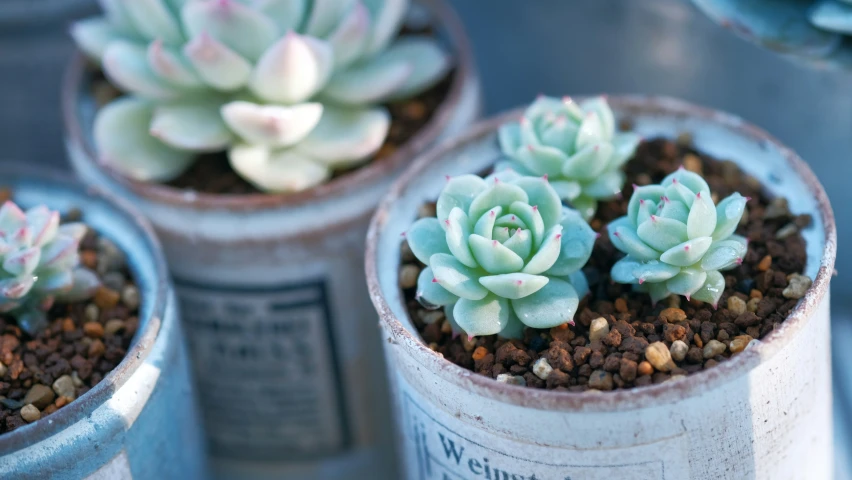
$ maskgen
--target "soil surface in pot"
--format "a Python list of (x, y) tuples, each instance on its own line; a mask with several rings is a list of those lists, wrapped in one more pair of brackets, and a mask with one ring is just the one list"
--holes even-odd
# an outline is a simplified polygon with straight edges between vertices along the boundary
[[(328, 182), (373, 163), (388, 157), (412, 138), (429, 122), (448, 95), (452, 86), (456, 72), (451, 70), (441, 81), (428, 90), (413, 98), (390, 103), (385, 105), (391, 117), (391, 122), (385, 142), (372, 158), (363, 163), (344, 169), (335, 170)], [(238, 175), (229, 164), (227, 153), (223, 151), (202, 155), (184, 172), (177, 178), (165, 184), (180, 190), (189, 190), (200, 193), (228, 195), (244, 195), (264, 193)], [(120, 92), (106, 79), (101, 71), (97, 69), (92, 85), (92, 94), (99, 107), (120, 96)], [(432, 27), (418, 28), (405, 27), (400, 34), (436, 35)]]
[[(47, 416), (68, 405), (95, 386), (122, 361), (137, 330), (140, 293), (134, 282), (123, 255), (113, 243), (90, 229), (81, 242), (81, 263), (97, 273), (103, 283), (92, 299), (81, 302), (54, 305), (48, 313), (49, 327), (34, 337), (24, 334), (10, 315), (0, 315), (0, 414), (0, 433), (8, 432)], [(62, 221), (79, 221), (79, 212), (72, 212)]]
[[(605, 231), (605, 224), (625, 214), (633, 186), (659, 183), (665, 176), (681, 166), (704, 175), (717, 202), (736, 191), (751, 199), (737, 232), (751, 240), (742, 265), (724, 273), (727, 285), (717, 310), (708, 304), (673, 295), (654, 306), (646, 294), (633, 292), (630, 286), (610, 282), (609, 272), (612, 266), (622, 255), (603, 233), (596, 243), (590, 260), (584, 269), (592, 292), (580, 303), (574, 325), (565, 324), (548, 330), (526, 329), (524, 339), (508, 341), (495, 335), (478, 337), (469, 342), (465, 335), (454, 336), (442, 310), (427, 310), (415, 300), (417, 277), (422, 267), (403, 241), (400, 280), (410, 315), (425, 342), (451, 362), (496, 380), (535, 388), (566, 389), (570, 391), (627, 389), (661, 382), (718, 365), (742, 351), (752, 341), (763, 338), (782, 323), (812, 282), (801, 275), (806, 263), (805, 242), (799, 230), (811, 225), (810, 215), (792, 215), (784, 198), (768, 196), (758, 181), (742, 171), (734, 162), (716, 160), (691, 148), (687, 135), (676, 142), (660, 139), (643, 142), (625, 168), (628, 177), (622, 198), (602, 203), (590, 225), (598, 232)], [(434, 204), (424, 204), (420, 216), (434, 216)]]

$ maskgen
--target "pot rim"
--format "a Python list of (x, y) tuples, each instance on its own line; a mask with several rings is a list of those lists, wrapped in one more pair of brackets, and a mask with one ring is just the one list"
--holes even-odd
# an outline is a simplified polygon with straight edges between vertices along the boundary
[(341, 196), (375, 182), (397, 169), (437, 140), (442, 132), (443, 126), (449, 122), (463, 100), (464, 86), (476, 77), (475, 68), (471, 46), (462, 24), (456, 13), (446, 0), (420, 0), (437, 19), (440, 30), (445, 32), (451, 46), (455, 61), (451, 86), (444, 101), (440, 104), (430, 120), (414, 135), (391, 155), (377, 161), (371, 161), (340, 177), (304, 191), (291, 193), (256, 193), (245, 195), (203, 193), (168, 186), (158, 183), (148, 183), (132, 180), (99, 161), (92, 144), (87, 140), (77, 114), (78, 99), (86, 78), (85, 71), (87, 60), (79, 51), (74, 55), (66, 70), (62, 83), (61, 104), (66, 133), (74, 143), (81, 147), (86, 158), (107, 174), (111, 179), (135, 194), (159, 203), (198, 209), (223, 209), (233, 211), (248, 211), (279, 207), (296, 207), (311, 202), (322, 201), (334, 196)]
[(113, 393), (121, 388), (145, 361), (160, 333), (165, 316), (169, 293), (171, 286), (161, 246), (149, 222), (129, 202), (98, 188), (83, 186), (79, 182), (57, 172), (47, 172), (29, 166), (0, 162), (0, 172), (14, 177), (47, 181), (77, 191), (81, 197), (88, 197), (94, 201), (110, 204), (118, 215), (123, 215), (133, 226), (146, 244), (148, 251), (147, 261), (152, 262), (156, 273), (154, 295), (142, 299), (143, 305), (147, 303), (152, 306), (150, 317), (139, 323), (146, 326), (135, 333), (131, 347), (119, 364), (94, 387), (66, 406), (48, 416), (10, 432), (0, 435), (0, 455), (20, 450), (51, 437), (70, 425), (83, 420), (112, 397)]
[(794, 152), (763, 130), (746, 122), (735, 115), (696, 105), (670, 97), (649, 95), (608, 96), (610, 104), (627, 118), (636, 113), (653, 114), (680, 118), (697, 117), (734, 131), (757, 142), (764, 142), (778, 149), (791, 169), (798, 174), (816, 200), (824, 225), (824, 246), (817, 275), (810, 289), (777, 330), (773, 331), (757, 344), (718, 366), (660, 384), (610, 392), (566, 392), (535, 389), (501, 383), (451, 363), (432, 350), (416, 335), (406, 329), (390, 308), (379, 281), (377, 244), (388, 219), (390, 207), (405, 193), (406, 188), (433, 162), (469, 143), (490, 135), (503, 123), (521, 116), (523, 108), (510, 111), (475, 124), (460, 136), (444, 143), (421, 156), (400, 176), (380, 203), (371, 221), (367, 239), (365, 266), (371, 299), (380, 317), (380, 324), (389, 334), (388, 343), (402, 346), (423, 367), (436, 372), (443, 379), (483, 396), (511, 404), (546, 410), (610, 412), (642, 408), (673, 402), (708, 391), (745, 374), (766, 359), (775, 354), (791, 341), (793, 334), (804, 328), (828, 292), (830, 279), (833, 274), (836, 251), (836, 228), (834, 215), (825, 191), (806, 163)]

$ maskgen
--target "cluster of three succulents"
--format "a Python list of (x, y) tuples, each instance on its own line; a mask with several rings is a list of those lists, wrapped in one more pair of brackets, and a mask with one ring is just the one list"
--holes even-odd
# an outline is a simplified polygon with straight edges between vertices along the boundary
[[(641, 139), (635, 133), (617, 133), (613, 114), (604, 97), (593, 98), (578, 105), (570, 100), (541, 97), (528, 108), (520, 122), (509, 122), (499, 130), (499, 144), (506, 158), (498, 162), (493, 173), (484, 179), (471, 174), (450, 178), (437, 200), (436, 217), (419, 219), (405, 234), (413, 254), (426, 266), (418, 279), (417, 298), (429, 308), (443, 307), (453, 327), (471, 336), (498, 334), (508, 338), (520, 338), (524, 327), (551, 328), (572, 321), (580, 300), (589, 290), (582, 269), (590, 258), (597, 235), (586, 222), (594, 216), (598, 201), (619, 195), (626, 178), (621, 168), (633, 155)], [(717, 305), (726, 283), (720, 272), (740, 264), (748, 246), (746, 239), (734, 234), (744, 212), (747, 199), (735, 193), (715, 205), (708, 184), (697, 174), (681, 169), (667, 176), (660, 184), (636, 187), (629, 202), (627, 214), (606, 226), (611, 243), (626, 255), (612, 267), (611, 279), (650, 294), (653, 303), (674, 293)]]

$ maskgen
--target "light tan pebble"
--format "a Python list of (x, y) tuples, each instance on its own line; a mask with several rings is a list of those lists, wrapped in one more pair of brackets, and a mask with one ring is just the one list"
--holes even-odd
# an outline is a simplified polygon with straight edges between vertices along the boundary
[(659, 315), (661, 319), (669, 323), (674, 323), (686, 320), (686, 314), (682, 309), (678, 308), (665, 308)]
[(548, 375), (553, 371), (552, 367), (544, 357), (540, 357), (533, 365), (533, 373), (538, 377), (543, 380), (547, 379)]
[(757, 298), (752, 298), (748, 301), (747, 306), (747, 310), (752, 313), (756, 312), (761, 299)]
[(604, 391), (608, 391), (613, 389), (613, 377), (612, 373), (601, 370), (596, 370), (590, 375), (588, 383), (589, 388)]
[(753, 339), (750, 335), (738, 335), (732, 340), (729, 345), (730, 351), (734, 354), (738, 353), (744, 350)]
[(610, 328), (605, 318), (599, 317), (593, 320), (592, 320), (589, 331), (589, 337), (590, 341), (600, 340), (604, 337), (609, 334)]
[(112, 319), (107, 321), (104, 327), (104, 335), (109, 336), (114, 335), (120, 331), (125, 328), (125, 322), (120, 319)]
[(764, 220), (771, 220), (779, 218), (786, 217), (790, 215), (789, 207), (787, 199), (783, 197), (778, 197), (773, 199), (764, 211)]
[(764, 272), (768, 270), (771, 266), (772, 264), (772, 257), (769, 255), (765, 255), (760, 261), (756, 267), (758, 271)]
[(419, 218), (427, 218), (436, 216), (436, 206), (430, 203), (426, 203), (421, 205), (418, 210), (418, 214)]
[(140, 300), (139, 291), (137, 287), (133, 285), (128, 285), (122, 289), (121, 298), (122, 303), (127, 307), (131, 309), (138, 308), (140, 304)]
[(421, 315), (421, 320), (427, 324), (431, 324), (445, 319), (445, 315), (443, 311), (427, 311)]
[(54, 381), (52, 388), (56, 395), (60, 397), (67, 397), (72, 399), (76, 398), (76, 388), (73, 380), (70, 375), (63, 375)]
[(408, 289), (416, 287), (420, 273), (420, 269), (418, 266), (411, 264), (406, 264), (400, 269), (399, 280), (399, 286), (403, 289)]
[(703, 350), (703, 355), (705, 359), (711, 359), (714, 357), (723, 353), (727, 350), (727, 346), (723, 343), (717, 340), (713, 339), (706, 343)]
[(747, 306), (746, 302), (737, 296), (733, 295), (727, 299), (727, 307), (733, 314), (739, 315), (747, 311)]
[(31, 404), (28, 404), (21, 408), (20, 413), (22, 417), (27, 423), (31, 423), (36, 421), (41, 418), (41, 413), (38, 408)]
[(685, 155), (683, 161), (683, 165), (686, 170), (696, 173), (701, 174), (703, 173), (703, 166), (702, 162), (698, 156), (690, 153)]
[(693, 341), (699, 349), (704, 347), (704, 343), (699, 334), (695, 333), (693, 337)]
[(680, 362), (684, 360), (689, 348), (687, 344), (681, 340), (676, 340), (671, 344), (670, 350), (671, 356), (674, 361)]
[(474, 350), (476, 346), (476, 342), (477, 342), (476, 338), (470, 338), (466, 335), (461, 335), (461, 340), (463, 347), (465, 351), (470, 352)]
[(645, 357), (655, 369), (663, 372), (667, 372), (677, 367), (672, 360), (672, 357), (668, 347), (662, 342), (657, 341), (647, 346), (644, 353)]
[(812, 280), (807, 276), (794, 273), (788, 276), (788, 286), (782, 291), (782, 295), (786, 298), (791, 299), (799, 299), (803, 297), (812, 284)]

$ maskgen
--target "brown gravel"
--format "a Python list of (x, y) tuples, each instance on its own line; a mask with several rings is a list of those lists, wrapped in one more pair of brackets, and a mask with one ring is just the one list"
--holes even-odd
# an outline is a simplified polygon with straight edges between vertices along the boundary
[[(128, 307), (119, 300), (118, 293), (104, 286), (91, 301), (68, 304), (57, 304), (48, 312), (49, 327), (34, 338), (28, 336), (17, 327), (14, 318), (6, 315), (0, 316), (0, 433), (8, 432), (49, 415), (66, 406), (98, 384), (124, 357), (138, 326), (137, 309)], [(103, 261), (107, 258), (115, 258), (113, 249), (106, 248), (96, 234), (90, 231), (81, 243), (81, 257), (90, 259), (93, 267), (102, 266), (98, 273), (120, 278), (126, 288), (135, 288), (130, 272), (123, 261)]]
[[(592, 388), (603, 390), (631, 388), (663, 382), (675, 376), (685, 375), (718, 365), (744, 349), (752, 339), (760, 339), (776, 329), (798, 302), (797, 298), (810, 283), (806, 277), (796, 275), (804, 270), (806, 259), (805, 242), (799, 230), (812, 223), (809, 215), (791, 215), (785, 198), (768, 198), (757, 180), (741, 171), (734, 163), (716, 160), (690, 148), (686, 137), (678, 142), (659, 139), (643, 143), (626, 167), (628, 178), (623, 198), (603, 203), (590, 224), (600, 232), (608, 222), (624, 214), (634, 184), (641, 185), (658, 182), (681, 165), (703, 173), (717, 201), (736, 191), (752, 199), (738, 233), (750, 239), (749, 249), (742, 266), (724, 273), (727, 286), (717, 310), (701, 302), (673, 296), (652, 306), (648, 295), (632, 292), (630, 286), (612, 283), (609, 279), (609, 268), (622, 256), (603, 235), (599, 238), (585, 271), (592, 291), (581, 303), (573, 327), (567, 324), (547, 330), (526, 329), (524, 339), (507, 341), (494, 335), (477, 338), (468, 346), (464, 335), (452, 337), (442, 313), (424, 309), (414, 298), (416, 288), (403, 289), (411, 317), (425, 342), (453, 363), (493, 378), (504, 373), (524, 377), (527, 387), (580, 391)], [(590, 327), (600, 316), (606, 320), (610, 331), (598, 340), (590, 341)], [(532, 372), (532, 364), (544, 357), (552, 370), (543, 381)], [(422, 267), (403, 242), (403, 268)], [(606, 330), (596, 321), (596, 335)], [(437, 316), (439, 320), (428, 323), (423, 320)]]

